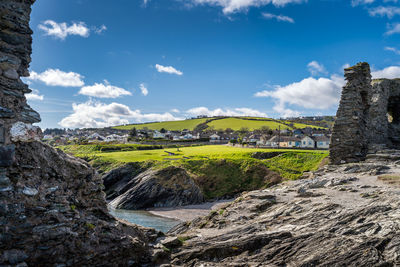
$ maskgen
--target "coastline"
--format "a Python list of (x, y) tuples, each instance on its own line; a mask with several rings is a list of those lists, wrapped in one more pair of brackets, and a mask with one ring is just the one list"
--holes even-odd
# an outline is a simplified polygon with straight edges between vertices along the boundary
[(235, 199), (230, 199), (226, 200), (221, 200), (212, 202), (208, 202), (200, 204), (184, 206), (179, 207), (161, 208), (153, 208), (146, 210), (153, 215), (176, 220), (183, 222), (184, 221), (190, 221), (198, 217), (207, 215), (213, 210), (217, 210), (221, 208), (226, 204), (233, 201)]

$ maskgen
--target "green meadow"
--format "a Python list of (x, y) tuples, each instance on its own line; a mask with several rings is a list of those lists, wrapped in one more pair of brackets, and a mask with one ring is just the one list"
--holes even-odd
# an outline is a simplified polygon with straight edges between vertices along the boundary
[(140, 129), (146, 128), (150, 130), (159, 130), (163, 128), (168, 130), (175, 131), (180, 131), (185, 129), (192, 130), (199, 124), (204, 123), (208, 120), (213, 119), (207, 123), (208, 127), (211, 127), (217, 130), (220, 129), (224, 130), (228, 128), (236, 131), (244, 127), (249, 129), (250, 131), (267, 127), (272, 130), (281, 129), (306, 128), (306, 127), (317, 128), (321, 128), (310, 124), (296, 123), (293, 124), (293, 127), (289, 126), (282, 121), (265, 118), (253, 117), (229, 117), (227, 118), (209, 118), (193, 119), (177, 121), (170, 121), (150, 123), (138, 124), (133, 124), (113, 127), (117, 129), (128, 130), (133, 128)]
[[(187, 162), (193, 162), (197, 161), (203, 164), (208, 161), (215, 161), (228, 160), (234, 162), (247, 162), (250, 164), (256, 164), (260, 163), (272, 170), (280, 174), (283, 178), (290, 179), (297, 179), (306, 171), (316, 170), (323, 159), (328, 155), (328, 151), (288, 149), (273, 149), (251, 148), (244, 148), (219, 145), (194, 146), (190, 147), (172, 148), (155, 149), (151, 146), (133, 145), (108, 145), (117, 147), (121, 151), (112, 152), (116, 149), (105, 148), (100, 145), (76, 145), (74, 146), (64, 146), (58, 147), (63, 151), (88, 160), (94, 165), (104, 171), (131, 162), (139, 162), (156, 167), (164, 167), (170, 165), (187, 165)], [(269, 159), (260, 160), (253, 157), (255, 152), (262, 152), (266, 153), (273, 152), (279, 152), (282, 153)]]

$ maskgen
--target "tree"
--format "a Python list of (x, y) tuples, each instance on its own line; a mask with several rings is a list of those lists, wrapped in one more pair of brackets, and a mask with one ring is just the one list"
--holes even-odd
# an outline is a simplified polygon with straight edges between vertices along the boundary
[(270, 130), (271, 129), (267, 126), (262, 126), (260, 130), (262, 134), (267, 134)]
[(241, 127), (238, 131), (238, 133), (243, 135), (249, 132), (249, 128), (245, 127)]
[(135, 138), (137, 135), (137, 131), (135, 127), (133, 128), (132, 128), (129, 134), (129, 135), (131, 138)]
[(167, 132), (165, 128), (161, 128), (160, 131), (160, 133), (166, 133)]
[(235, 131), (231, 128), (227, 128), (226, 127), (225, 132), (229, 134), (234, 132)]

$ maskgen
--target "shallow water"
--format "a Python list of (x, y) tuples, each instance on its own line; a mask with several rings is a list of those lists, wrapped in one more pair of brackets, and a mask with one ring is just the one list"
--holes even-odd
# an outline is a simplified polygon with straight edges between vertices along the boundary
[(180, 221), (168, 218), (153, 215), (149, 212), (141, 210), (131, 210), (113, 209), (109, 209), (110, 213), (116, 217), (127, 221), (131, 223), (137, 224), (142, 226), (154, 228), (165, 233), (166, 232), (176, 225), (180, 223)]

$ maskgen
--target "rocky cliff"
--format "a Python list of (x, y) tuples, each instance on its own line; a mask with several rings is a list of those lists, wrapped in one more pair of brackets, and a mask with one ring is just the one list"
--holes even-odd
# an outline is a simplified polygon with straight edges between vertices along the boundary
[(153, 169), (143, 170), (134, 163), (112, 170), (103, 177), (108, 197), (113, 200), (109, 203), (113, 208), (128, 209), (140, 209), (156, 207), (173, 207), (200, 203), (204, 201), (204, 197), (200, 189), (186, 171), (181, 168), (172, 166), (156, 170)]
[(398, 266), (400, 262), (400, 214), (399, 210), (400, 206), (400, 168), (398, 164), (400, 153), (395, 151), (381, 151), (378, 156), (370, 157), (369, 162), (336, 166), (328, 166), (314, 174), (312, 179), (286, 182), (269, 189), (245, 193), (233, 202), (205, 217), (181, 224), (169, 232), (170, 236), (160, 243), (171, 250), (168, 260), (175, 266)]
[(0, 5), (0, 266), (121, 266), (138, 265), (151, 260), (147, 244), (156, 239), (158, 234), (155, 230), (144, 229), (118, 221), (108, 214), (100, 176), (82, 160), (76, 159), (39, 142), (40, 129), (30, 124), (40, 121), (40, 116), (27, 105), (24, 94), (32, 91), (21, 81), (20, 76), (28, 76), (32, 40), (29, 25), (31, 6), (35, 0), (1, 0)]

